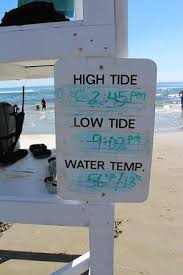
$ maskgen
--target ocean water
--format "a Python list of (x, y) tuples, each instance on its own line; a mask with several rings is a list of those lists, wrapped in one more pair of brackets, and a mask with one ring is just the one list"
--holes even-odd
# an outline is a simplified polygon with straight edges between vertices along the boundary
[(181, 131), (183, 128), (183, 112), (181, 108), (179, 93), (183, 88), (183, 83), (162, 83), (157, 86), (156, 97), (155, 121), (155, 132), (162, 132)]
[[(25, 120), (23, 129), (23, 133), (27, 134), (38, 133), (42, 134), (55, 133), (55, 123), (54, 90), (53, 86), (37, 86), (35, 87), (25, 87)], [(183, 83), (161, 83), (157, 85), (156, 98), (156, 104), (155, 127), (155, 132), (164, 132), (179, 131), (183, 130), (183, 113), (181, 109), (180, 100), (178, 93), (183, 89)], [(0, 88), (0, 102), (7, 102), (11, 104), (17, 104), (21, 109), (22, 101), (22, 88)], [(36, 105), (40, 104), (41, 100), (44, 97), (47, 101), (47, 108), (46, 112), (38, 111), (36, 109)]]
[[(26, 134), (38, 133), (42, 134), (53, 133), (55, 132), (55, 117), (54, 94), (54, 90), (53, 86), (40, 86), (38, 87), (25, 87), (25, 103), (24, 107), (25, 113), (25, 117), (23, 129), (23, 133)], [(17, 104), (20, 110), (22, 106), (22, 88), (15, 88), (0, 88), (0, 102), (7, 102), (13, 105)], [(44, 96), (47, 102), (47, 111), (37, 111), (36, 108), (37, 104), (41, 106), (41, 101)]]

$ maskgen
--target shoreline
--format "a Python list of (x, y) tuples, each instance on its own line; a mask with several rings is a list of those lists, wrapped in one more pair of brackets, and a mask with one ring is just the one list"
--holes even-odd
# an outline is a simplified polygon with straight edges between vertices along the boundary
[(47, 148), (51, 150), (56, 148), (56, 143), (55, 136), (56, 138), (55, 134), (41, 134), (36, 133), (32, 134), (22, 134), (20, 137), (20, 146), (22, 149), (25, 148), (29, 148), (29, 146), (33, 144), (37, 144), (40, 143), (40, 144), (44, 143), (47, 147)]

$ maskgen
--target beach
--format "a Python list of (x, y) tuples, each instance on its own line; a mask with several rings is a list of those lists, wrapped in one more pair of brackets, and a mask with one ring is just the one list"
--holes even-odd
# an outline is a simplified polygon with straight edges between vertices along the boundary
[[(165, 86), (166, 82), (163, 87), (158, 87), (156, 95), (156, 106), (155, 129), (150, 187), (149, 197), (146, 202), (138, 204), (115, 204), (115, 221), (114, 242), (115, 246), (114, 265), (114, 275), (182, 275), (183, 265), (182, 259), (183, 251), (182, 244), (183, 216), (183, 202), (182, 198), (183, 188), (182, 184), (183, 174), (183, 114), (180, 108), (180, 103), (177, 94), (181, 87)], [(50, 274), (80, 255), (86, 253), (89, 249), (89, 241), (88, 228), (18, 224), (13, 224), (0, 234), (0, 274), (7, 275), (15, 274), (20, 275)], [(55, 123), (53, 87), (33, 87), (25, 90), (25, 120), (22, 134), (20, 140), (21, 149), (28, 149), (31, 144), (42, 143), (46, 144), (48, 149), (55, 150)], [(15, 103), (21, 108), (21, 88), (17, 89), (8, 89), (0, 91), (0, 100)], [(18, 164), (21, 169), (29, 172), (28, 177), (30, 180), (33, 167), (29, 161), (25, 168), (24, 160), (20, 160)], [(48, 103), (46, 112), (36, 111), (36, 106), (44, 96)], [(0, 178), (9, 178), (8, 172), (3, 172)], [(44, 182), (40, 182), (40, 190), (44, 187)], [(42, 166), (46, 166), (48, 163), (46, 158)], [(37, 169), (39, 170), (40, 161), (36, 160), (38, 165)], [(22, 192), (26, 193), (26, 187)], [(31, 154), (29, 151), (29, 159)]]
[[(182, 275), (183, 264), (182, 259), (183, 252), (182, 241), (182, 237), (183, 223), (182, 219), (183, 211), (183, 202), (182, 198), (183, 188), (182, 182), (183, 176), (183, 131), (163, 133), (155, 134), (154, 141), (152, 167), (149, 197), (145, 203), (137, 204), (116, 204), (115, 209), (115, 220), (118, 221), (118, 231), (122, 230), (122, 234), (118, 234), (114, 241), (115, 245), (114, 266), (114, 275)], [(14, 224), (8, 230), (4, 232), (0, 239), (0, 274), (18, 274), (16, 275), (48, 274), (56, 270), (79, 255), (83, 254), (89, 250), (88, 233), (88, 228), (52, 226)], [(25, 148), (35, 142), (42, 142), (48, 145), (48, 148), (54, 148), (55, 135), (23, 135), (21, 138), (21, 145)]]
[(152, 167), (149, 198), (145, 203), (132, 205), (117, 205), (116, 210), (116, 216), (119, 217), (121, 215), (124, 220), (122, 225), (123, 233), (119, 241), (116, 242), (116, 252), (117, 254), (115, 266), (122, 266), (117, 270), (116, 274), (135, 275), (139, 274), (146, 275), (181, 275), (183, 268), (182, 256), (183, 250), (181, 242), (182, 238), (183, 223), (181, 218), (183, 213), (183, 203), (182, 196), (183, 188), (182, 184), (183, 174), (183, 133), (171, 133), (167, 134), (159, 134), (155, 135), (154, 143)]

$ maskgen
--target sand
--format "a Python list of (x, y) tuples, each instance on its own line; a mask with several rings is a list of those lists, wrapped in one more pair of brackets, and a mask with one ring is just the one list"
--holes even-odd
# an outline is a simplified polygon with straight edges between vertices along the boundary
[[(160, 134), (155, 135), (154, 143), (152, 169), (149, 198), (144, 204), (117, 204), (115, 212), (117, 235), (115, 239), (114, 274), (117, 275), (183, 275), (183, 261), (182, 257), (183, 253), (182, 237), (183, 227), (183, 164), (183, 131), (178, 133)], [(14, 224), (8, 231), (4, 232), (0, 239), (0, 274), (7, 275), (13, 274), (22, 275), (48, 274), (56, 270), (67, 262), (71, 261), (75, 257), (84, 253), (88, 250), (88, 229), (84, 228), (49, 226), (45, 226)], [(51, 146), (55, 140), (53, 135), (39, 137), (31, 136), (23, 136), (21, 143), (25, 146), (32, 143), (41, 141)]]
[(153, 154), (152, 171), (151, 177), (149, 198), (145, 203), (137, 205), (118, 205), (116, 208), (116, 216), (122, 218), (123, 222), (122, 226), (123, 233), (120, 239), (116, 241), (116, 257), (115, 266), (118, 268), (116, 274), (133, 275), (141, 274), (144, 275), (183, 275), (183, 261), (182, 257), (183, 253), (182, 239), (183, 225), (183, 199), (182, 201), (183, 187), (183, 133), (173, 133), (171, 134), (157, 134), (155, 137)]

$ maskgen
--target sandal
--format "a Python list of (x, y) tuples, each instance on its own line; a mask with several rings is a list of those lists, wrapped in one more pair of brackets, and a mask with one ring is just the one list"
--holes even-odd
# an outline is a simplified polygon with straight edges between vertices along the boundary
[(29, 148), (35, 158), (41, 159), (44, 158), (48, 158), (51, 154), (51, 150), (47, 149), (47, 146), (44, 144), (33, 144), (32, 146), (31, 144)]

